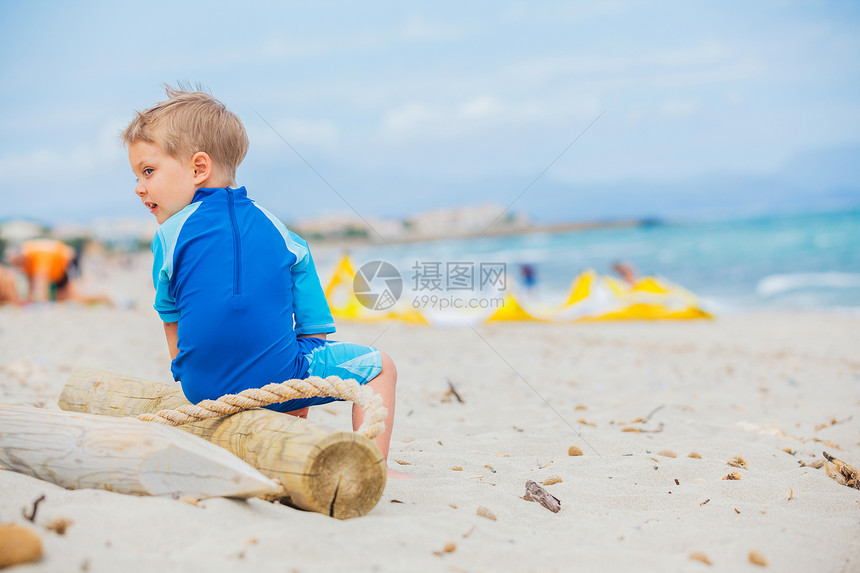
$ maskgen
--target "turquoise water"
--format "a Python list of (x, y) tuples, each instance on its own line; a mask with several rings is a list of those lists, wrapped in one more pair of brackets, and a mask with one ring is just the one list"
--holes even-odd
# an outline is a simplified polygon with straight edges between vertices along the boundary
[(608, 228), (576, 232), (546, 233), (361, 248), (351, 252), (358, 265), (367, 260), (379, 259), (391, 262), (401, 271), (407, 290), (416, 267), (432, 261), (489, 262), (506, 262), (509, 284), (519, 282), (520, 264), (529, 263), (536, 269), (537, 283), (535, 297), (547, 303), (561, 303), (573, 278), (581, 271), (590, 268), (609, 275), (613, 261), (622, 260), (632, 263), (642, 275), (662, 276), (696, 293), (712, 310), (723, 311), (756, 308), (787, 309), (829, 309), (860, 312), (860, 211), (725, 221), (665, 224), (647, 227)]

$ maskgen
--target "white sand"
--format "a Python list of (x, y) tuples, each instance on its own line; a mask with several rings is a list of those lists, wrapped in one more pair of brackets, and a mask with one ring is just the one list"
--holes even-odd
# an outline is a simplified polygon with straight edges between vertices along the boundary
[[(257, 500), (208, 499), (195, 506), (169, 499), (127, 496), (98, 490), (72, 491), (9, 471), (0, 471), (0, 523), (28, 524), (41, 536), (45, 550), (43, 560), (20, 571), (216, 571), (640, 571), (760, 571), (747, 557), (752, 549), (766, 558), (769, 571), (860, 572), (860, 491), (840, 485), (821, 470), (799, 465), (820, 459), (822, 450), (860, 467), (860, 318), (826, 314), (762, 314), (724, 317), (712, 322), (549, 325), (531, 323), (440, 329), (393, 324), (339, 324), (338, 338), (378, 346), (392, 355), (399, 369), (398, 411), (389, 465), (416, 476), (414, 480), (389, 481), (381, 502), (365, 517), (343, 521)], [(81, 307), (73, 305), (0, 307), (0, 401), (53, 407), (71, 367), (88, 365), (168, 383), (171, 375), (161, 325), (150, 306), (146, 266), (135, 260), (123, 273), (98, 276), (107, 289), (137, 301), (134, 308)], [(521, 498), (527, 479), (540, 482), (555, 475), (564, 481), (546, 488), (563, 502), (558, 515)], [(312, 420), (339, 428), (349, 428), (348, 404), (312, 409)], [(63, 536), (45, 529), (57, 517), (73, 521)], [(21, 515), (43, 493), (34, 525)], [(735, 469), (726, 463), (737, 455), (745, 458), (749, 469)], [(481, 505), (497, 515), (495, 522), (475, 514)], [(688, 558), (696, 551), (706, 554), (712, 566)], [(450, 379), (465, 403), (446, 393)], [(721, 480), (729, 471), (739, 471), (741, 481)], [(584, 456), (567, 456), (572, 444), (582, 448)], [(626, 427), (662, 431), (651, 433), (621, 431)], [(452, 553), (441, 552), (449, 541), (457, 545)]]

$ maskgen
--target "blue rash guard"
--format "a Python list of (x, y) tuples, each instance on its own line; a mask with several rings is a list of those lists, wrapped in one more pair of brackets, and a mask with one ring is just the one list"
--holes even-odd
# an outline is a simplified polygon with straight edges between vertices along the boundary
[(326, 342), (316, 338), (297, 338), (297, 334), (333, 333), (335, 326), (306, 242), (286, 228), (277, 218), (250, 200), (243, 186), (237, 189), (223, 188), (202, 188), (197, 190), (192, 203), (161, 224), (152, 242), (153, 263), (153, 281), (156, 291), (155, 308), (164, 322), (178, 322), (178, 354), (170, 366), (174, 379), (181, 382), (184, 395), (193, 403), (289, 379), (306, 377), (309, 366), (307, 355)]

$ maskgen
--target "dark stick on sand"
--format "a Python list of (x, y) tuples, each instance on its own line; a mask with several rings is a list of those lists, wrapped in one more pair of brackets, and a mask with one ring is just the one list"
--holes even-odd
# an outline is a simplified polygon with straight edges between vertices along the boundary
[(449, 386), (449, 390), (452, 395), (453, 393), (453, 395), (459, 403), (464, 403), (464, 401), (460, 395), (457, 391), (453, 383), (449, 378), (447, 381)]
[(41, 502), (45, 500), (45, 495), (43, 494), (33, 502), (32, 510), (28, 516), (26, 509), (22, 509), (22, 515), (31, 522), (34, 522), (38, 508), (38, 506)]

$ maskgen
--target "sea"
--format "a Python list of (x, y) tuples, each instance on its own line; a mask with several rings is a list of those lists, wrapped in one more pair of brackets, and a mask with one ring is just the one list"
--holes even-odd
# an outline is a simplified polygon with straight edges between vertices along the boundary
[[(504, 268), (506, 287), (517, 292), (528, 292), (533, 299), (550, 306), (563, 303), (575, 277), (587, 269), (611, 276), (613, 263), (623, 261), (633, 266), (640, 276), (657, 276), (695, 293), (704, 308), (717, 313), (743, 312), (751, 310), (822, 310), (860, 315), (860, 210), (851, 211), (764, 216), (731, 220), (672, 222), (650, 221), (643, 225), (612, 226), (576, 231), (531, 233), (415, 243), (354, 247), (348, 253), (357, 268), (374, 261), (386, 261), (402, 275), (404, 296), (444, 294), (451, 285), (462, 290), (471, 276), (473, 288), (486, 293), (487, 284), (481, 285), (481, 270)], [(317, 259), (317, 267), (325, 282), (325, 267), (335, 264), (335, 253), (327, 253), (322, 264)], [(523, 265), (532, 267), (534, 287), (525, 289)]]

